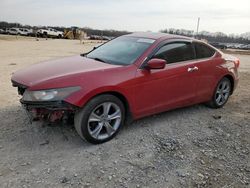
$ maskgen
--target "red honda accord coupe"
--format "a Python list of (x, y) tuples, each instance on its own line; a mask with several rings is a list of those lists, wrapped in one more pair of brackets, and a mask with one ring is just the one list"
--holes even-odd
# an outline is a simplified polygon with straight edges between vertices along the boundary
[(118, 132), (128, 117), (135, 119), (173, 109), (199, 103), (205, 103), (214, 108), (220, 108), (225, 104), (237, 85), (239, 60), (231, 56), (224, 54), (215, 48), (201, 41), (187, 37), (157, 33), (135, 33), (119, 37), (96, 48), (86, 54), (46, 62), (30, 66), (13, 74), (12, 79), (13, 86), (18, 87), (18, 93), (23, 96), (20, 101), (33, 118), (52, 121), (64, 120), (70, 117), (74, 117), (74, 123), (76, 130), (81, 137), (92, 143), (103, 143), (113, 138)]

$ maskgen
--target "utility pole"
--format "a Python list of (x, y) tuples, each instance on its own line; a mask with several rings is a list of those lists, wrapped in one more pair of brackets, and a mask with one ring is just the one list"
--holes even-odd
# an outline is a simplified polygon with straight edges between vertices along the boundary
[(200, 18), (201, 17), (198, 17), (197, 27), (196, 34), (197, 37), (199, 30)]

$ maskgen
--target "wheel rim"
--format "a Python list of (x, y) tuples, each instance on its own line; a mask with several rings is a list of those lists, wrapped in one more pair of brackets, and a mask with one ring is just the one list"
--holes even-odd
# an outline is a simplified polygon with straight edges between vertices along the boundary
[(96, 107), (90, 114), (89, 118), (88, 119), (88, 130), (90, 135), (94, 138), (98, 140), (101, 140), (106, 139), (112, 136), (118, 129), (120, 127), (122, 115), (120, 107), (116, 104), (112, 102), (104, 102)]
[(223, 105), (227, 100), (230, 94), (231, 87), (230, 82), (229, 82), (225, 80), (226, 81), (223, 81), (218, 85), (215, 98), (216, 99), (216, 103), (219, 105)]

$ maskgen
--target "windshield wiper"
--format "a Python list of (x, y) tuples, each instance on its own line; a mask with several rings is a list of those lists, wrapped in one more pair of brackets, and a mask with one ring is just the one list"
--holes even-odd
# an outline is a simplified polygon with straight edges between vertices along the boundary
[(87, 53), (84, 53), (80, 54), (80, 56), (84, 57), (88, 54)]
[(98, 61), (105, 63), (108, 63), (106, 61), (100, 58), (90, 58), (95, 60)]

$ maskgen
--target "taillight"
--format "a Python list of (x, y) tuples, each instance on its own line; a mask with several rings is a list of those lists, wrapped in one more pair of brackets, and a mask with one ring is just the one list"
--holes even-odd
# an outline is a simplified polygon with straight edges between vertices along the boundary
[(238, 58), (235, 62), (236, 67), (239, 68), (240, 62), (240, 60)]

